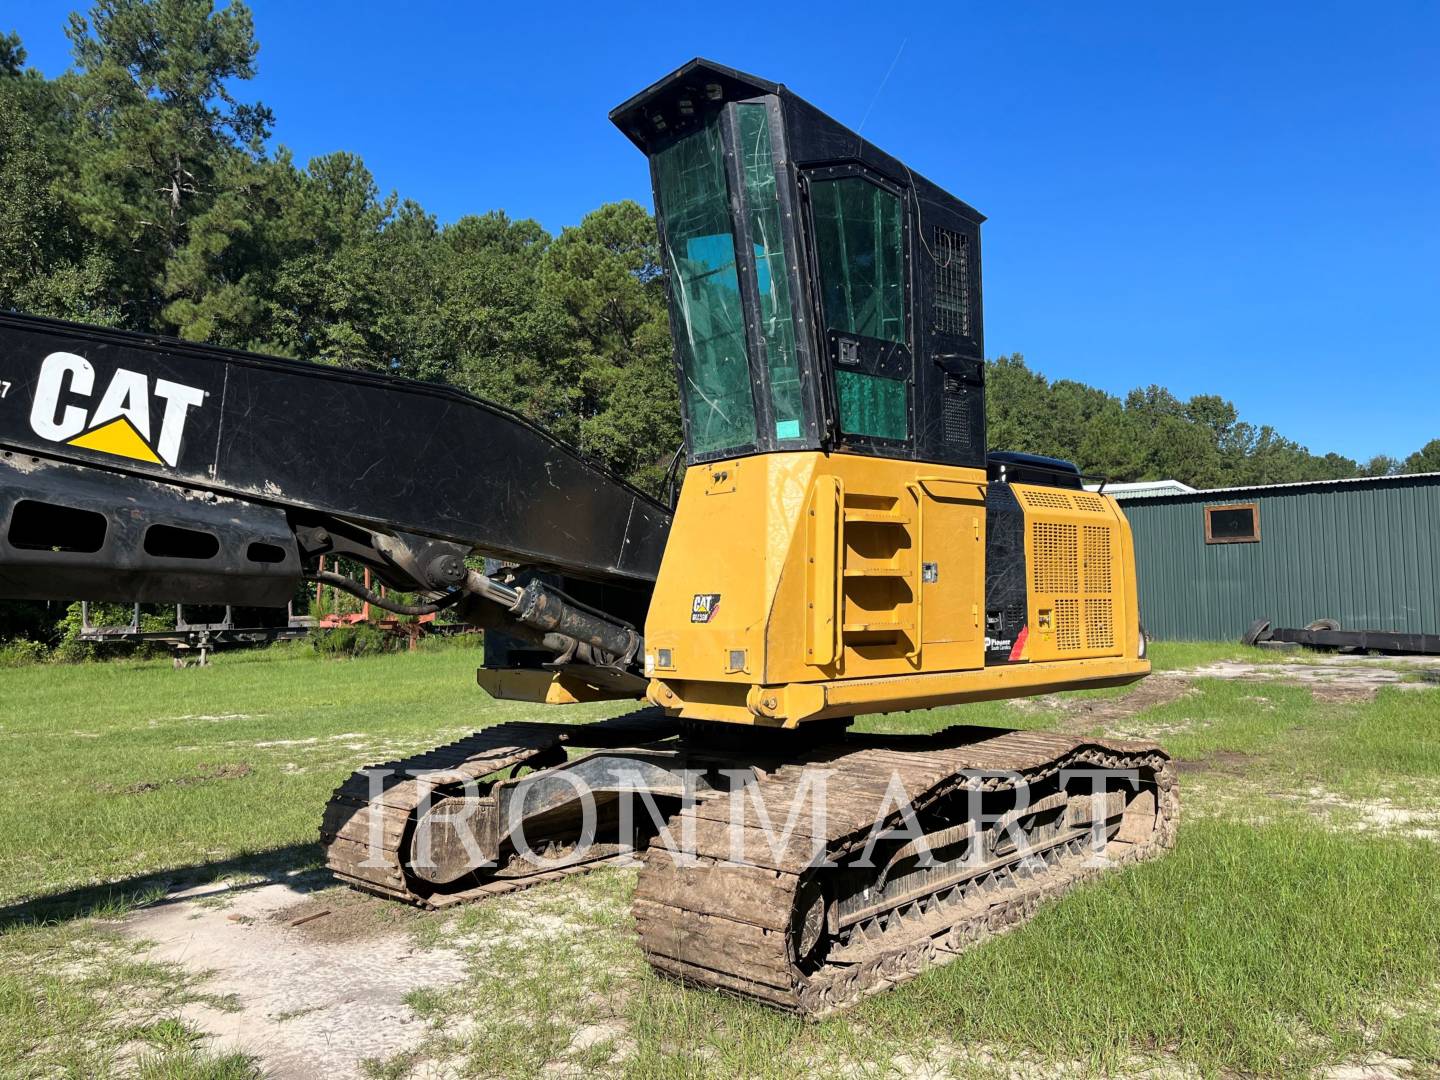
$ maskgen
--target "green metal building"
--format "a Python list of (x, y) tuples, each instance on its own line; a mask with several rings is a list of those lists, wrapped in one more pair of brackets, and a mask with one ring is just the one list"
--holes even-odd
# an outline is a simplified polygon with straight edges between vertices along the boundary
[(1268, 618), (1275, 626), (1300, 628), (1317, 619), (1337, 619), (1345, 629), (1390, 630), (1411, 633), (1440, 633), (1440, 473), (1160, 494), (1114, 491), (1134, 530), (1142, 621), (1150, 637), (1162, 640), (1238, 640), (1255, 618)]

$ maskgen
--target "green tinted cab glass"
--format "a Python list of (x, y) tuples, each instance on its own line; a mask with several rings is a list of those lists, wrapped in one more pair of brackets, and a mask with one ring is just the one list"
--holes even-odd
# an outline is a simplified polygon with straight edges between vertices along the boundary
[[(830, 331), (899, 344), (906, 343), (902, 209), (900, 197), (858, 176), (812, 181), (811, 204), (826, 326)], [(847, 434), (894, 440), (909, 438), (906, 382), (853, 371), (837, 371), (835, 378), (840, 427)]]
[(761, 334), (764, 344), (776, 440), (803, 438), (803, 413), (787, 258), (782, 237), (781, 216), (767, 107), (762, 104), (741, 104), (736, 106), (739, 147), (744, 188), (744, 211), (755, 263)]
[(840, 332), (897, 343), (905, 342), (902, 213), (900, 197), (860, 177), (846, 177), (812, 182), (811, 201), (827, 328)]
[(893, 440), (905, 440), (909, 433), (906, 385), (903, 381), (856, 372), (840, 370), (835, 373), (836, 392), (841, 430), (848, 434)]
[(691, 455), (753, 447), (756, 442), (756, 419), (751, 391), (744, 321), (736, 264), (719, 118), (655, 155), (657, 201), (664, 225), (665, 256), (678, 332), (684, 396), (690, 423)]

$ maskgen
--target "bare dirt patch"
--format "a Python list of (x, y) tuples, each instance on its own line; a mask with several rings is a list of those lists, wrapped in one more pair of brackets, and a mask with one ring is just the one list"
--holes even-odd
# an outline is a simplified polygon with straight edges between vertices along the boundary
[(291, 930), (308, 943), (321, 944), (345, 944), (409, 929), (412, 925), (426, 919), (436, 919), (435, 915), (342, 886), (332, 886), (270, 913), (270, 921)]
[(108, 793), (133, 794), (141, 794), (170, 786), (183, 787), (214, 781), (238, 779), (248, 776), (253, 771), (251, 766), (245, 762), (218, 764), (200, 763), (193, 774), (161, 780), (142, 781), (120, 787), (102, 785), (102, 789)]
[(1358, 1063), (1345, 1064), (1326, 1070), (1319, 1074), (1318, 1080), (1399, 1080), (1417, 1075), (1414, 1071), (1415, 1063), (1404, 1059), (1394, 1058), (1379, 1054), (1371, 1054)]
[[(421, 988), (450, 986), (464, 978), (467, 960), (456, 947), (419, 948), (406, 928), (375, 914), (377, 907), (392, 909), (396, 906), (339, 888), (311, 894), (313, 881), (300, 877), (289, 881), (231, 888), (220, 886), (179, 892), (121, 922), (121, 932), (129, 938), (150, 943), (148, 959), (177, 963), (194, 972), (208, 974), (207, 986), (231, 997), (233, 1011), (195, 1003), (183, 1007), (180, 1018), (206, 1032), (210, 1049), (254, 1054), (265, 1074), (278, 1080), (362, 1077), (365, 1058), (389, 1058), (418, 1044), (427, 1029), (404, 999)], [(318, 910), (316, 904), (332, 914), (292, 926), (299, 919)]]
[[(1206, 790), (1203, 803), (1191, 802), (1189, 811), (1200, 816), (1228, 815), (1253, 823), (1269, 822), (1279, 813), (1299, 812), (1322, 827), (1337, 832), (1368, 833), (1440, 842), (1440, 799), (1399, 800), (1383, 794), (1370, 797), (1348, 796), (1314, 785), (1294, 790), (1273, 790), (1246, 776), (1243, 770), (1223, 772), (1224, 783)], [(1190, 771), (1199, 773), (1207, 771), (1201, 762)]]
[[(1124, 722), (1151, 709), (1180, 700), (1197, 692), (1193, 683), (1200, 679), (1243, 680), (1262, 686), (1268, 684), (1295, 685), (1309, 688), (1315, 700), (1323, 703), (1372, 701), (1380, 689), (1390, 687), (1423, 693), (1440, 688), (1440, 658), (1380, 658), (1340, 655), (1299, 661), (1282, 661), (1268, 664), (1234, 660), (1218, 661), (1195, 668), (1155, 672), (1122, 695), (1111, 697), (1085, 697), (1054, 694), (1013, 700), (1009, 707), (1028, 713), (1061, 713), (1060, 730), (1077, 735), (1098, 728), (1115, 737), (1156, 739), (1192, 727), (1188, 724), (1173, 728), (1149, 723), (1138, 730)], [(1245, 699), (1261, 710), (1275, 707), (1261, 691)], [(1218, 755), (1213, 763), (1224, 768), (1238, 763)], [(1188, 763), (1192, 770), (1207, 768), (1206, 761)]]
[(1348, 797), (1313, 785), (1304, 791), (1289, 793), (1276, 793), (1273, 798), (1299, 802), (1312, 814), (1331, 826), (1362, 832), (1368, 831), (1406, 835), (1423, 839), (1440, 839), (1440, 806), (1402, 805), (1387, 797), (1361, 798)]
[(1152, 676), (1142, 681), (1126, 694), (1115, 697), (1061, 699), (1050, 696), (1045, 700), (1059, 702), (1066, 713), (1065, 729), (1080, 733), (1097, 727), (1108, 728), (1118, 722), (1155, 707), (1165, 705), (1195, 692), (1186, 680), (1156, 678)]
[(1252, 756), (1240, 751), (1217, 750), (1194, 759), (1179, 759), (1176, 764), (1181, 773), (1213, 773), (1237, 776), (1245, 775), (1252, 760)]
[[(1186, 681), (1203, 678), (1236, 679), (1261, 683), (1274, 682), (1308, 687), (1317, 702), (1342, 702), (1373, 701), (1380, 688), (1395, 687), (1424, 691), (1440, 685), (1430, 679), (1433, 674), (1440, 678), (1440, 658), (1407, 658), (1403, 661), (1388, 658), (1336, 655), (1272, 664), (1225, 660), (1190, 669), (1160, 673), (1149, 680)], [(1418, 674), (1423, 681), (1411, 681)]]

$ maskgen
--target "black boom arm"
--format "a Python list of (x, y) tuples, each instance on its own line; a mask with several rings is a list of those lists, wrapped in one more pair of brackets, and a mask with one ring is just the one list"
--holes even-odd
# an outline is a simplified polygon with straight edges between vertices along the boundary
[[(582, 644), (599, 658), (630, 660), (671, 520), (668, 509), (511, 411), (447, 387), (13, 314), (0, 314), (0, 597), (284, 605), (321, 555), (345, 556), (369, 567), (389, 586), (430, 595), (420, 608), (452, 603), (457, 593), (483, 599), (503, 610), (506, 620), (555, 648)], [(491, 577), (466, 567), (465, 557), (479, 553), (521, 570)]]

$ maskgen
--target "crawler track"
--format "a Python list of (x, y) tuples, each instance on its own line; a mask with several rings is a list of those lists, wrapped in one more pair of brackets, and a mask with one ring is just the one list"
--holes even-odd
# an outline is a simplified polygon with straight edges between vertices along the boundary
[[(974, 943), (1026, 920), (1041, 903), (1112, 867), (1154, 856), (1173, 844), (1179, 792), (1172, 761), (1155, 744), (1074, 739), (1040, 733), (954, 729), (928, 740), (843, 739), (767, 776), (738, 813), (728, 798), (697, 804), (671, 820), (672, 835), (693, 830), (696, 863), (677, 862), (653, 840), (633, 903), (642, 946), (654, 968), (692, 984), (730, 991), (794, 1012), (822, 1016), (947, 961)], [(906, 848), (893, 849), (890, 863), (870, 872), (854, 867), (878, 818), (899, 826), (892, 776), (903, 789), (936, 849), (938, 864), (927, 869), (906, 858)], [(1002, 799), (1017, 786), (1040, 794), (1026, 813), (1008, 816), (1026, 837), (1019, 850), (1007, 852), (999, 830), (967, 819), (965, 807), (977, 798)], [(1105, 798), (1078, 797), (1059, 784), (1067, 770), (1107, 770)], [(799, 806), (793, 834), (777, 853), (763, 830), (757, 800), (777, 827)], [(829, 771), (824, 816), (811, 817), (815, 795), (795, 798), (813, 770)], [(971, 843), (984, 845), (972, 860), (939, 858)], [(820, 854), (837, 866), (817, 869)], [(1134, 788), (1121, 779), (1127, 772), (1139, 779)]]
[(657, 710), (645, 709), (607, 721), (574, 725), (517, 722), (498, 725), (418, 755), (359, 769), (335, 790), (325, 808), (320, 831), (328, 866), (343, 883), (384, 896), (428, 907), (441, 907), (516, 890), (586, 870), (616, 857), (615, 846), (594, 845), (585, 860), (557, 868), (551, 863), (541, 868), (517, 858), (446, 888), (419, 880), (406, 870), (416, 813), (428, 790), (442, 792), (446, 784), (461, 784), (524, 768), (540, 769), (565, 761), (567, 746), (608, 747), (645, 744), (674, 734), (677, 725)]
[[(956, 727), (929, 737), (842, 736), (823, 743), (757, 743), (752, 752), (669, 742), (680, 727), (655, 710), (588, 725), (504, 724), (417, 756), (359, 770), (334, 792), (321, 829), (329, 866), (342, 881), (381, 895), (429, 907), (442, 907), (512, 891), (591, 869), (619, 857), (617, 845), (595, 844), (583, 860), (544, 866), (512, 856), (445, 887), (421, 881), (406, 869), (417, 810), (427, 787), (504, 777), (522, 767), (542, 770), (565, 761), (567, 747), (685, 746), (696, 759), (755, 777), (728, 796), (716, 791), (670, 818), (669, 836), (652, 839), (632, 905), (642, 946), (653, 967), (688, 983), (744, 995), (775, 1007), (813, 1016), (825, 1015), (949, 960), (972, 944), (1027, 920), (1038, 905), (1107, 870), (1158, 854), (1173, 845), (1179, 802), (1174, 763), (1154, 743), (1084, 740), (1044, 733)], [(677, 861), (663, 843), (678, 843), (689, 855)], [(935, 858), (923, 860), (916, 834)], [(372, 773), (382, 776), (372, 795)]]

